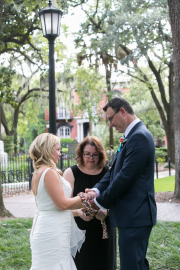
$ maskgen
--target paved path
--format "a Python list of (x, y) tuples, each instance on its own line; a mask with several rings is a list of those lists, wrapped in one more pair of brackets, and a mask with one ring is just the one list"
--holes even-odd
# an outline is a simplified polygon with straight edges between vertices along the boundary
[(34, 217), (34, 216), (36, 209), (35, 200), (33, 194), (31, 193), (32, 194), (20, 195), (15, 196), (5, 198), (3, 199), (6, 209), (10, 211), (15, 217)]
[[(10, 197), (4, 198), (4, 202), (5, 206), (14, 216), (19, 217), (34, 217), (35, 212), (36, 210), (36, 206), (34, 200), (33, 194), (29, 194), (25, 195), (21, 195)], [(172, 203), (166, 202), (164, 203), (157, 203), (157, 219), (159, 220), (180, 222), (180, 203)]]
[[(158, 178), (161, 178), (169, 176), (169, 170), (166, 171), (158, 172)], [(171, 176), (174, 175), (175, 175), (175, 171), (173, 168), (170, 172)], [(154, 179), (157, 179), (157, 173), (154, 174)]]
[[(6, 208), (16, 217), (29, 217), (33, 218), (36, 210), (36, 207), (34, 197), (32, 193), (30, 194), (24, 195), (20, 195), (4, 198), (4, 203)], [(176, 221), (180, 222), (180, 203), (174, 203), (166, 202), (164, 203), (157, 203), (157, 218), (158, 220), (171, 221)], [(169, 171), (164, 171), (166, 172), (159, 172), (158, 177), (159, 178), (161, 178), (169, 175)], [(171, 170), (171, 175), (175, 174), (175, 170)]]

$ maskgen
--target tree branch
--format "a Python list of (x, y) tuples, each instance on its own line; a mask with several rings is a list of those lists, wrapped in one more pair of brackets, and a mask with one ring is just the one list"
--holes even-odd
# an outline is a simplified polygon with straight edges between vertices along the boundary
[(146, 58), (148, 62), (150, 68), (154, 74), (156, 78), (158, 85), (161, 96), (162, 101), (164, 108), (166, 112), (167, 114), (169, 110), (169, 105), (166, 99), (165, 91), (164, 86), (162, 82), (160, 74), (156, 69), (153, 63), (150, 59), (149, 56), (146, 56)]

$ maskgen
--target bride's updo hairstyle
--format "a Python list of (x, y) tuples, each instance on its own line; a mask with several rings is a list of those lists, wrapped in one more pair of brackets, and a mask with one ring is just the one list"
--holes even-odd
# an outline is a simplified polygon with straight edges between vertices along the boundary
[(54, 168), (60, 175), (63, 175), (62, 171), (56, 167), (56, 165), (53, 160), (53, 155), (54, 149), (53, 149), (56, 144), (60, 143), (60, 139), (56, 136), (53, 134), (47, 133), (43, 133), (39, 135), (38, 135), (32, 143), (29, 149), (30, 157), (33, 161), (33, 166), (34, 170), (36, 170), (45, 165), (46, 166)]

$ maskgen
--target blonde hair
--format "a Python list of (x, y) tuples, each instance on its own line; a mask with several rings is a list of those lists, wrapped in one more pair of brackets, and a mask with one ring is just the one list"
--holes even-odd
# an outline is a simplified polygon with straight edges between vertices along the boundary
[(60, 139), (56, 136), (53, 134), (47, 133), (43, 133), (39, 135), (38, 135), (32, 143), (29, 149), (30, 157), (33, 161), (33, 166), (35, 170), (39, 169), (40, 167), (45, 165), (46, 166), (54, 168), (60, 175), (63, 175), (62, 171), (56, 167), (56, 165), (53, 160), (53, 155), (54, 149), (53, 149), (56, 144), (60, 143)]

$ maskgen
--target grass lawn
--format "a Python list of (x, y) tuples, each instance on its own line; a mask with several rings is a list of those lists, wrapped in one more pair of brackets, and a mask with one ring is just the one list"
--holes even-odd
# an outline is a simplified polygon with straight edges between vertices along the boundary
[[(8, 219), (0, 221), (0, 270), (26, 270), (30, 269), (31, 265), (31, 255), (29, 239), (30, 231), (32, 224), (32, 219), (27, 219), (23, 218), (21, 219)], [(147, 256), (150, 264), (150, 270), (180, 270), (180, 222), (165, 222), (161, 221), (153, 229), (151, 234)], [(160, 178), (155, 180), (155, 192), (161, 192), (174, 191), (175, 183), (175, 176), (169, 176), (171, 177)], [(117, 270), (120, 270), (119, 265), (119, 253), (117, 256), (117, 263), (118, 265)]]
[[(22, 270), (26, 270), (30, 269), (31, 263), (31, 254), (29, 241), (30, 229), (32, 225), (32, 219), (25, 219), (10, 219), (0, 221), (0, 270), (13, 270), (17, 269)], [(153, 228), (150, 239), (147, 257), (150, 263), (150, 270), (180, 270), (180, 222), (158, 222), (158, 224)], [(118, 265), (117, 269), (119, 269), (119, 254), (117, 257), (118, 261)]]
[(175, 176), (170, 176), (168, 177), (155, 179), (154, 181), (155, 185), (155, 192), (163, 192), (174, 191), (175, 187)]

